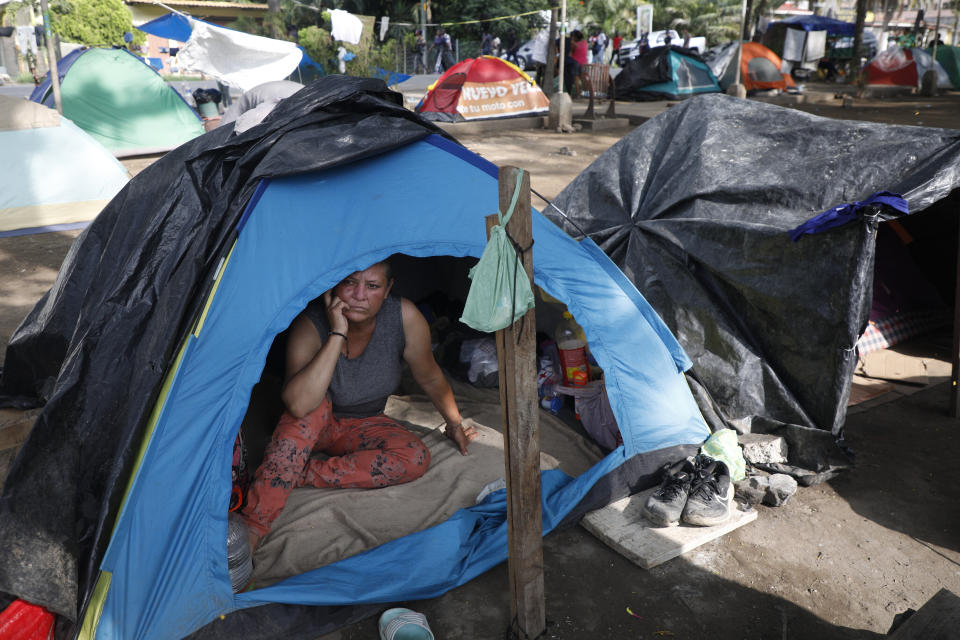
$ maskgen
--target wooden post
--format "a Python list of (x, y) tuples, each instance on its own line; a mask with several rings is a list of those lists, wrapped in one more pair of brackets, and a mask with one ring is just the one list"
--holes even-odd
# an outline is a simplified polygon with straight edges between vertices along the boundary
[[(515, 636), (525, 640), (539, 637), (546, 628), (543, 568), (539, 422), (537, 390), (536, 337), (535, 311), (531, 308), (521, 320), (496, 334), (499, 369), (499, 384), (504, 428), (509, 554), (508, 566), (511, 597), (511, 629)], [(506, 227), (509, 236), (522, 247), (532, 247), (529, 173), (523, 172), (520, 194), (512, 216)], [(503, 166), (499, 170), (499, 193), (500, 211), (507, 212), (514, 192), (519, 171), (516, 167)], [(522, 254), (524, 273), (517, 276), (533, 279), (532, 248)], [(493, 215), (486, 218), (488, 232), (499, 220)]]
[(58, 61), (55, 49), (54, 38), (50, 25), (51, 25), (47, 0), (41, 0), (41, 6), (44, 28), (51, 84), (56, 109), (62, 116), (63, 112), (61, 97), (61, 93), (58, 70)]
[[(954, 418), (960, 418), (960, 373), (960, 252), (958, 252), (956, 271), (957, 280), (955, 286), (955, 300), (953, 322), (953, 338), (952, 361), (951, 388), (950, 403), (948, 411), (948, 415)], [(958, 246), (960, 246), (960, 238), (958, 238)]]

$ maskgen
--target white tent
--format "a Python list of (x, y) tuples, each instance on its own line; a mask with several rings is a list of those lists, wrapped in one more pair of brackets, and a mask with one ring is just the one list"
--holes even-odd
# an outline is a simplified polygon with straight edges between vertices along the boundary
[(0, 173), (0, 237), (81, 227), (94, 218), (107, 203), (122, 189), (129, 179), (129, 173), (106, 148), (81, 129), (52, 109), (25, 99), (0, 95), (0, 149), (4, 149), (5, 167)]

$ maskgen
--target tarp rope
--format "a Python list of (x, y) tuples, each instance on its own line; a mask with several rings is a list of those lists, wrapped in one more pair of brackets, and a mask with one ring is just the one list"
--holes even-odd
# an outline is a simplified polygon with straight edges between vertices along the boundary
[[(519, 278), (523, 256), (533, 247), (533, 241), (526, 247), (522, 247), (505, 229), (513, 214), (521, 191), (524, 170), (519, 168), (512, 198), (506, 213), (498, 211), (499, 224), (491, 228), (489, 240), (479, 261), (469, 272), (471, 283), (461, 321), (475, 329), (491, 333), (507, 327), (523, 317), (536, 304), (528, 277)], [(522, 322), (518, 339), (524, 330)]]
[(568, 222), (586, 239), (587, 235), (579, 226), (551, 201), (536, 191), (531, 188), (531, 192), (538, 197), (555, 210)]
[(796, 243), (803, 235), (820, 233), (849, 223), (858, 218), (872, 212), (876, 213), (882, 208), (887, 207), (905, 215), (909, 213), (908, 203), (901, 195), (886, 191), (878, 191), (863, 201), (841, 204), (808, 220), (789, 232), (791, 239)]

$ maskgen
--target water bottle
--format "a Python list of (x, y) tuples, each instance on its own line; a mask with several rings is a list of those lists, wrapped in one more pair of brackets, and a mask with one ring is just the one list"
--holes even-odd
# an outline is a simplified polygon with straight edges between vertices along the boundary
[(584, 332), (574, 320), (572, 314), (568, 311), (564, 311), (562, 320), (558, 325), (556, 331), (556, 341), (559, 353), (563, 385), (568, 386), (585, 386), (590, 379), (590, 367), (587, 356), (587, 345)]
[(228, 516), (227, 551), (228, 568), (233, 591), (236, 594), (248, 585), (252, 576), (252, 559), (248, 529), (241, 516), (235, 512), (230, 512)]
[(538, 394), (541, 406), (556, 414), (562, 406), (562, 401), (555, 387), (560, 382), (559, 367), (557, 361), (556, 348), (552, 341), (545, 341), (541, 345), (543, 352), (540, 362), (538, 376)]

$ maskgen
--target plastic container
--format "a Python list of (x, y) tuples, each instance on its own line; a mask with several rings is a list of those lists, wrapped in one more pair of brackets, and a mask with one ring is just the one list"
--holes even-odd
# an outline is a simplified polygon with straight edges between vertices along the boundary
[(229, 512), (228, 516), (227, 549), (228, 569), (231, 581), (233, 592), (236, 593), (244, 589), (249, 583), (252, 576), (252, 558), (248, 530), (241, 516), (234, 512)]
[(556, 341), (559, 354), (563, 385), (576, 387), (585, 386), (590, 380), (590, 366), (587, 355), (587, 342), (583, 331), (574, 320), (572, 314), (568, 311), (563, 312), (563, 318), (556, 328)]
[(542, 355), (539, 362), (538, 381), (538, 394), (541, 406), (554, 413), (558, 413), (564, 402), (557, 389), (561, 381), (559, 358), (555, 343), (550, 340), (544, 340), (541, 344)]

